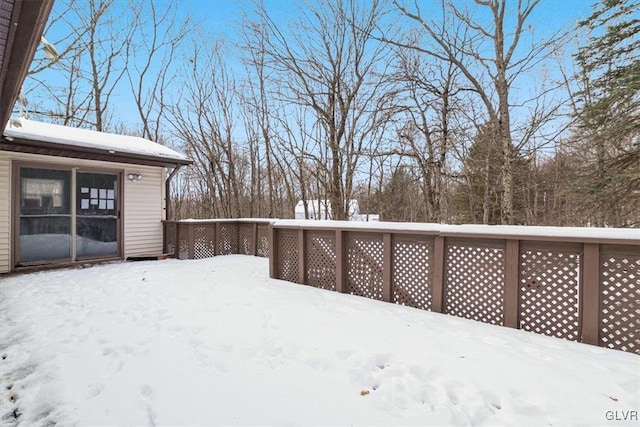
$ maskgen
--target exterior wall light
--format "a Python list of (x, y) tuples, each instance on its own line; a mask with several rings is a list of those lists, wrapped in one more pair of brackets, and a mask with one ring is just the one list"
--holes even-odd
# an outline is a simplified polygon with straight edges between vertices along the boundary
[(142, 174), (129, 173), (127, 176), (127, 178), (131, 181), (138, 181), (142, 180), (143, 176)]

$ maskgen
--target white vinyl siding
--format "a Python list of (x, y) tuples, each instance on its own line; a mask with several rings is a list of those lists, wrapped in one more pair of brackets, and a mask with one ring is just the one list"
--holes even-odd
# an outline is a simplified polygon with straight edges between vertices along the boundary
[[(67, 158), (0, 151), (0, 273), (5, 273), (11, 270), (12, 233), (11, 226), (11, 166), (13, 161), (40, 163), (44, 168), (48, 164), (70, 166), (89, 169), (93, 168), (110, 170), (123, 172), (122, 178), (124, 189), (124, 200), (121, 200), (123, 225), (123, 258), (144, 254), (157, 254), (162, 252), (163, 233), (162, 220), (164, 213), (164, 182), (164, 173), (163, 168)], [(129, 173), (142, 174), (143, 178), (138, 181), (130, 181), (126, 178)]]
[(125, 257), (154, 253), (157, 254), (162, 253), (163, 233), (162, 223), (163, 207), (162, 193), (163, 181), (163, 168), (143, 166), (129, 166), (129, 171), (144, 175), (140, 181), (128, 181), (126, 170), (124, 176), (124, 191), (125, 195), (124, 206), (124, 241)]
[(0, 273), (5, 273), (10, 271), (11, 255), (11, 162), (8, 153), (0, 151)]

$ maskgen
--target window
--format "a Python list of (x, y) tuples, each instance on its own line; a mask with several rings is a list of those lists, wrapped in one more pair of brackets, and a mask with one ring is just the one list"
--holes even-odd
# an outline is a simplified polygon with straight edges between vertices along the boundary
[(71, 206), (70, 199), (71, 171), (27, 168), (20, 168), (20, 247), (19, 258), (21, 262), (34, 262), (48, 260), (66, 259), (71, 257)]
[(77, 257), (96, 257), (112, 255), (117, 255), (118, 251), (117, 190), (118, 179), (117, 175), (111, 174), (87, 173), (77, 173), (76, 178), (76, 249)]
[[(19, 171), (19, 231), (16, 264), (27, 264), (61, 260), (69, 260), (117, 256), (119, 252), (119, 215), (118, 174), (83, 172), (75, 172), (75, 189), (72, 184), (74, 172), (70, 170), (21, 167)], [(72, 201), (75, 194), (75, 205), (72, 210)]]

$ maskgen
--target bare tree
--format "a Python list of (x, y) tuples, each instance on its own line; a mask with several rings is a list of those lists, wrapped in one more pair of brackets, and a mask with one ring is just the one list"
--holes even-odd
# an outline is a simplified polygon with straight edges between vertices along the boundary
[[(250, 116), (254, 119), (245, 121), (247, 132), (255, 134), (249, 140), (255, 140), (257, 154), (261, 144), (264, 148), (264, 156), (267, 179), (268, 205), (268, 216), (272, 217), (275, 213), (274, 184), (273, 150), (271, 116), (273, 108), (268, 96), (268, 86), (270, 82), (269, 73), (265, 63), (266, 57), (265, 35), (256, 22), (244, 28), (244, 45), (246, 53), (245, 61), (249, 76), (246, 82), (247, 90), (243, 92), (243, 103), (249, 108), (244, 108), (245, 116)], [(256, 184), (256, 190), (260, 195), (264, 190), (259, 175)]]
[(405, 121), (399, 132), (400, 142), (407, 148), (400, 147), (401, 155), (410, 157), (418, 168), (426, 215), (426, 222), (446, 222), (447, 218), (446, 206), (447, 198), (445, 184), (448, 165), (451, 155), (452, 134), (451, 121), (456, 108), (458, 94), (461, 90), (457, 80), (458, 71), (450, 62), (442, 61), (426, 63), (424, 56), (414, 50), (400, 49), (397, 55), (399, 69), (397, 73), (398, 85), (404, 95), (405, 105), (400, 105), (401, 115)]
[[(513, 186), (513, 164), (514, 160), (512, 112), (514, 106), (511, 98), (514, 81), (523, 76), (549, 55), (553, 48), (553, 43), (561, 36), (560, 31), (543, 40), (537, 41), (532, 40), (530, 46), (523, 46), (522, 42), (530, 27), (527, 23), (540, 0), (518, 0), (513, 17), (507, 15), (507, 0), (476, 0), (475, 4), (480, 13), (476, 15), (453, 2), (442, 0), (439, 13), (424, 14), (417, 2), (410, 6), (398, 0), (393, 1), (402, 15), (416, 24), (428, 37), (428, 42), (420, 45), (382, 38), (398, 46), (413, 49), (444, 61), (449, 61), (458, 69), (484, 106), (487, 114), (487, 122), (495, 123), (495, 138), (501, 142), (502, 157), (501, 174), (501, 222), (506, 225), (514, 222)], [(430, 18), (439, 15), (439, 19)], [(483, 14), (489, 18), (484, 19)]]
[(240, 193), (242, 185), (236, 171), (236, 164), (238, 147), (235, 140), (235, 130), (238, 119), (236, 112), (238, 101), (235, 81), (225, 64), (224, 56), (221, 45), (210, 48), (200, 41), (194, 41), (193, 55), (185, 64), (184, 73), (179, 83), (183, 89), (177, 99), (173, 100), (167, 111), (176, 138), (183, 142), (185, 152), (195, 161), (201, 194), (211, 205), (210, 214), (226, 217), (241, 217)]
[(379, 69), (386, 51), (385, 46), (372, 40), (368, 34), (378, 24), (382, 11), (379, 2), (375, 1), (365, 8), (355, 1), (335, 2), (324, 1), (305, 8), (295, 26), (287, 34), (272, 20), (264, 7), (258, 6), (257, 11), (260, 21), (255, 25), (257, 42), (253, 45), (264, 55), (264, 59), (270, 70), (278, 75), (280, 84), (275, 95), (278, 99), (292, 106), (302, 106), (321, 126), (323, 143), (328, 149), (329, 180), (325, 184), (334, 219), (346, 219), (349, 199), (353, 190), (353, 182), (364, 146), (370, 142), (368, 134), (379, 123), (371, 118), (371, 111), (378, 102), (380, 83)]
[[(88, 127), (101, 131), (110, 128), (109, 120), (114, 114), (111, 101), (126, 70), (129, 56), (128, 51), (133, 35), (134, 28), (128, 8), (122, 8), (113, 0), (90, 0), (83, 2), (70, 0), (68, 4), (62, 4), (61, 13), (55, 16), (53, 22), (63, 28), (63, 36), (54, 42), (61, 50), (59, 59), (51, 63), (36, 61), (25, 84), (31, 90), (27, 93), (36, 99), (36, 104), (41, 106), (33, 113), (54, 117), (65, 124)], [(67, 79), (67, 85), (57, 88), (51, 81), (51, 73), (63, 74)]]
[(177, 6), (174, 4), (161, 11), (154, 2), (145, 3), (143, 7), (131, 1), (131, 8), (134, 13), (134, 25), (136, 36), (131, 42), (128, 53), (131, 58), (126, 69), (126, 75), (141, 123), (141, 136), (156, 141), (161, 140), (160, 123), (166, 107), (168, 89), (175, 78), (174, 62), (181, 46), (189, 32), (191, 20), (188, 16), (180, 22), (177, 17)]

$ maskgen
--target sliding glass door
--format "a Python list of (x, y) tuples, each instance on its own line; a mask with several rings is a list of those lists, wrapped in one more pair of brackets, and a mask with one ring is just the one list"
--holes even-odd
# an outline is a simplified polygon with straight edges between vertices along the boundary
[(71, 259), (71, 171), (62, 170), (27, 168), (20, 168), (19, 229), (19, 258), (21, 263), (30, 263), (51, 260)]
[(119, 174), (113, 173), (80, 171), (31, 167), (19, 167), (16, 211), (19, 228), (16, 245), (16, 265), (26, 265), (85, 259), (114, 257), (120, 255), (119, 190)]
[(118, 208), (118, 197), (117, 193), (118, 185), (118, 176), (114, 174), (90, 173), (78, 172), (76, 176), (76, 258), (104, 257), (118, 254), (118, 220), (117, 216)]

